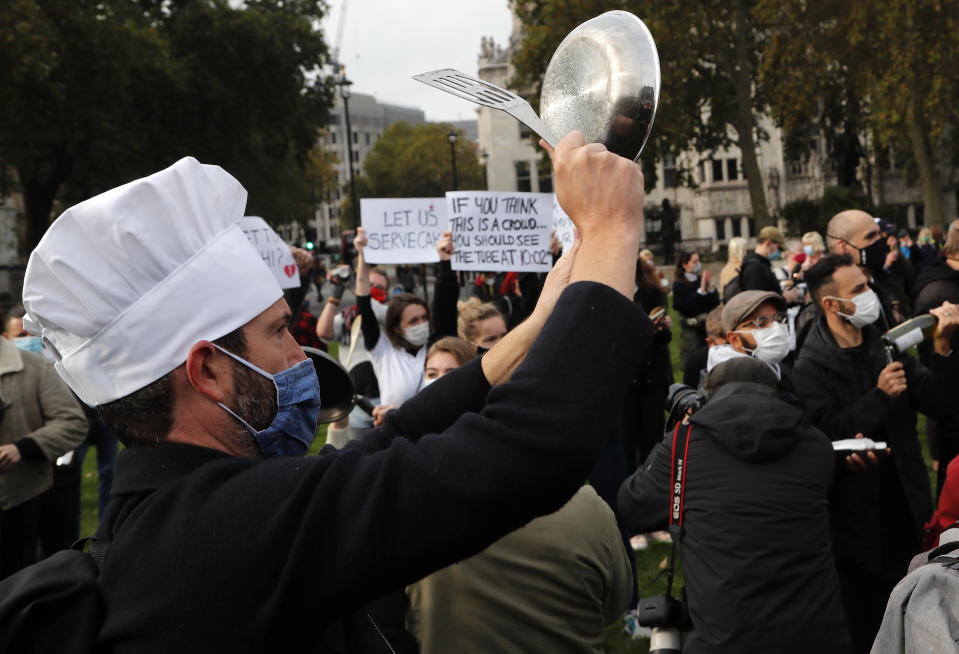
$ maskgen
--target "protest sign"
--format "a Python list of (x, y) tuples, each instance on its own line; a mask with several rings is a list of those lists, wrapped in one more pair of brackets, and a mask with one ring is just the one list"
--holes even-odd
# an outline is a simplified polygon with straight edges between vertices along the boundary
[(453, 270), (489, 271), (546, 272), (552, 268), (552, 256), (549, 249), (552, 226), (552, 194), (540, 193), (468, 191), (446, 193), (447, 206), (454, 243), (454, 253), (451, 261)]
[(378, 198), (361, 200), (361, 222), (367, 233), (368, 244), (364, 251), (365, 260), (370, 263), (423, 263), (439, 261), (435, 246), (444, 230), (448, 229), (446, 203), (443, 198)]
[(562, 245), (564, 252), (569, 250), (572, 246), (575, 238), (574, 232), (575, 226), (571, 220), (559, 204), (554, 194), (553, 199), (553, 215), (555, 235)]
[(240, 221), (239, 225), (251, 243), (271, 270), (282, 288), (296, 288), (300, 286), (299, 272), (289, 246), (279, 236), (261, 217), (247, 216)]

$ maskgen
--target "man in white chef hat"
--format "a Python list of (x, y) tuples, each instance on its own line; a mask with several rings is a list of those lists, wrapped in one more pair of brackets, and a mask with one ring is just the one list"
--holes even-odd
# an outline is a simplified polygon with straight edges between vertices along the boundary
[(25, 325), (54, 354), (56, 369), (83, 401), (98, 407), (127, 447), (119, 456), (111, 499), (96, 538), (112, 541), (99, 576), (107, 613), (98, 638), (107, 651), (314, 651), (325, 625), (369, 600), (474, 553), (533, 518), (561, 508), (586, 477), (611, 430), (631, 374), (641, 358), (652, 329), (632, 301), (635, 259), (642, 230), (643, 182), (638, 166), (573, 133), (554, 152), (558, 199), (580, 229), (583, 240), (553, 270), (534, 313), (487, 354), (444, 377), (391, 414), (383, 426), (337, 452), (330, 447), (314, 457), (302, 457), (315, 431), (320, 393), (313, 368), (286, 328), (290, 313), (277, 282), (237, 224), (244, 214), (246, 192), (225, 170), (187, 158), (158, 173), (104, 193), (69, 209), (55, 221), (30, 257), (24, 284)]

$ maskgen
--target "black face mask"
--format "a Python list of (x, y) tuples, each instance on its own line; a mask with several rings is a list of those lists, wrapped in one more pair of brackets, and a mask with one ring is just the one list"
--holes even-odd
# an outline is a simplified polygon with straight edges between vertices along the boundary
[(860, 256), (860, 264), (875, 273), (879, 273), (884, 267), (886, 257), (889, 253), (889, 249), (884, 240), (885, 239), (879, 238), (872, 244), (863, 248), (857, 248)]
[(476, 345), (477, 356), (482, 356), (489, 351), (490, 348), (486, 348)]

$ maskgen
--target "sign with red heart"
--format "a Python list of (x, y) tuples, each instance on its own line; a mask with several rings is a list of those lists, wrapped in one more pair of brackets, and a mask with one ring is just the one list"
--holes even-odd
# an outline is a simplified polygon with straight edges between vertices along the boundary
[(253, 216), (246, 216), (239, 224), (250, 242), (255, 248), (274, 275), (282, 289), (300, 287), (298, 270), (289, 245), (282, 240), (279, 236), (262, 218)]

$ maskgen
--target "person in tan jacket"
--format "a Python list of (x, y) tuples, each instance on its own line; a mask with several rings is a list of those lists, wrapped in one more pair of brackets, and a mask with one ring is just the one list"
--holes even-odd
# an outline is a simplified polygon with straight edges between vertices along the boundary
[(0, 423), (0, 578), (4, 578), (35, 561), (37, 548), (37, 529), (39, 514), (39, 496), (52, 485), (52, 463), (59, 457), (81, 444), (87, 434), (87, 421), (76, 399), (48, 361), (40, 355), (18, 349), (10, 340), (0, 338), (0, 395), (3, 414)]

